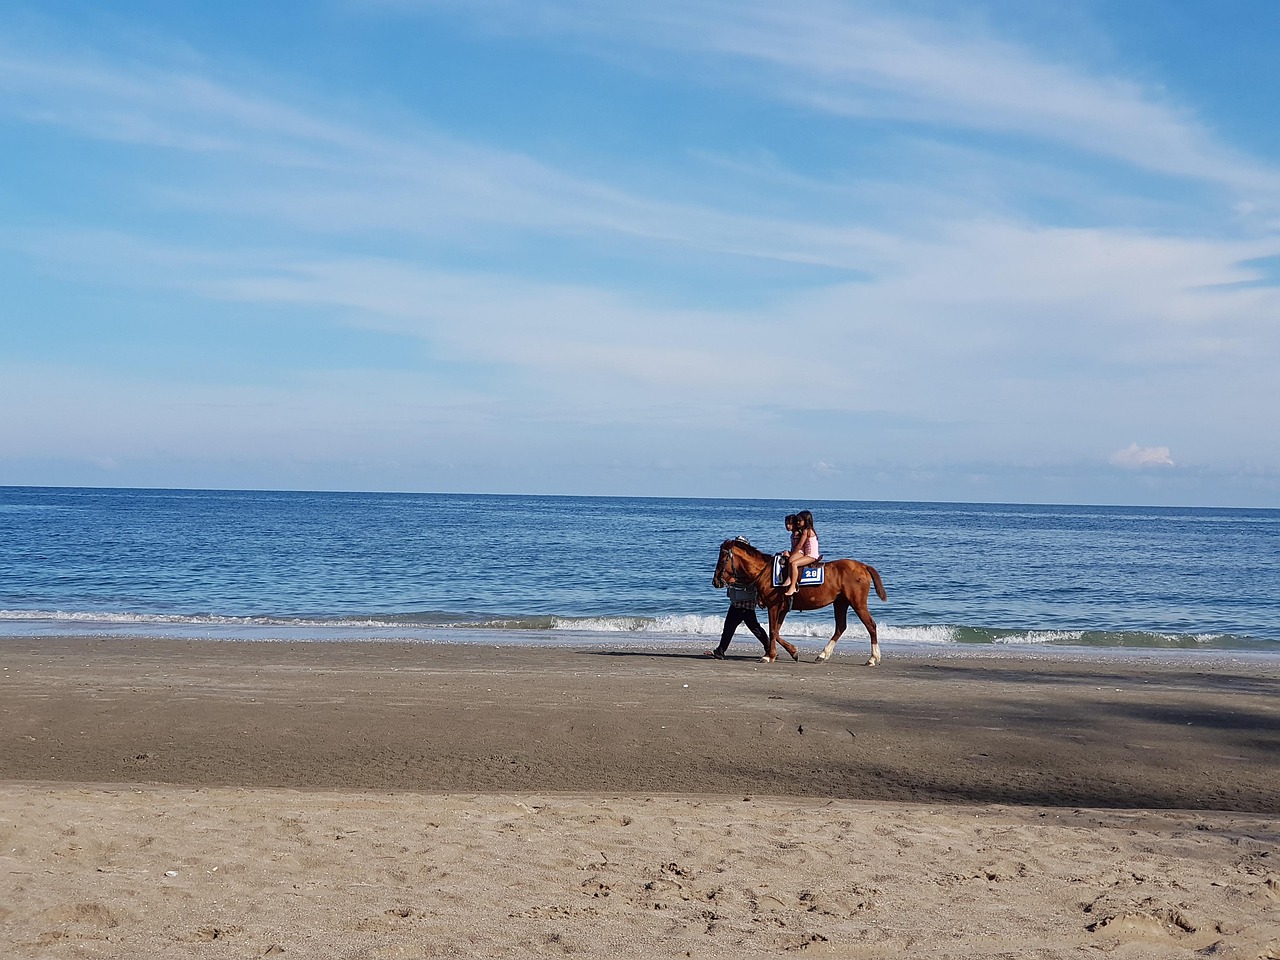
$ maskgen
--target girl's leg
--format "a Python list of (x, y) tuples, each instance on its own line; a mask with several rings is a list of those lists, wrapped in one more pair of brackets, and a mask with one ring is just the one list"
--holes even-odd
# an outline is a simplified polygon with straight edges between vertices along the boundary
[(799, 581), (800, 571), (802, 567), (817, 562), (817, 558), (804, 555), (793, 555), (790, 560), (791, 576), (790, 581), (790, 585), (786, 591), (786, 595), (791, 596), (797, 592)]

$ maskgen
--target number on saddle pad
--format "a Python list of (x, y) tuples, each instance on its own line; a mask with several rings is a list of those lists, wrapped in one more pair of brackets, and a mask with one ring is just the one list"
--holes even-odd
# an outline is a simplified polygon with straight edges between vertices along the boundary
[[(800, 569), (799, 587), (822, 585), (825, 580), (825, 569), (820, 557), (819, 562)], [(779, 587), (788, 579), (788, 569), (785, 559), (780, 555), (775, 555), (773, 565), (773, 586)]]

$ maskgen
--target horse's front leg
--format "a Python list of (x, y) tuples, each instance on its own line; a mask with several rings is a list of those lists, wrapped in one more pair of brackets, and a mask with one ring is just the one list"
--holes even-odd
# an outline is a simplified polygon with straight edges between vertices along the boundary
[(776, 658), (777, 644), (780, 638), (780, 630), (783, 619), (785, 619), (786, 611), (776, 606), (768, 606), (769, 637), (765, 652), (761, 658), (761, 662), (773, 662)]
[(781, 637), (781, 628), (789, 607), (785, 602), (769, 607), (770, 639), (769, 647), (765, 655), (761, 658), (763, 662), (772, 662), (776, 660), (776, 648), (779, 643), (789, 653), (793, 660), (798, 661), (798, 653), (796, 647)]

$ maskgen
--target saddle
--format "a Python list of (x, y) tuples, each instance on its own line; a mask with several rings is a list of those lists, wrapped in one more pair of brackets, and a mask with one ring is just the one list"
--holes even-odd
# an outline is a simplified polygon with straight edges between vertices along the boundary
[[(825, 580), (825, 566), (820, 556), (817, 562), (801, 568), (799, 576), (798, 587), (815, 586), (823, 584)], [(773, 587), (781, 587), (788, 577), (787, 560), (779, 553), (773, 557), (772, 581)]]

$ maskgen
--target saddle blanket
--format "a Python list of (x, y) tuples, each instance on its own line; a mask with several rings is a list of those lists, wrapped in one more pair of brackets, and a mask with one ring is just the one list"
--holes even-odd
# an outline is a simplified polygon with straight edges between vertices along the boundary
[[(825, 581), (825, 564), (820, 562), (803, 568), (800, 572), (799, 587), (822, 585)], [(773, 559), (773, 586), (779, 587), (786, 581), (788, 574), (786, 562), (781, 555), (775, 555)]]

